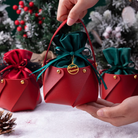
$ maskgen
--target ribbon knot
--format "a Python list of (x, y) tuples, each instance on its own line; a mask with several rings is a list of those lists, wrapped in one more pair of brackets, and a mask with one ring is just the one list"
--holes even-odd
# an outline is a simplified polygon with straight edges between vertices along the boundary
[[(76, 32), (65, 35), (66, 34), (64, 34), (55, 36), (53, 40), (57, 46), (55, 49), (56, 52), (58, 56), (54, 59), (47, 63), (46, 65), (39, 69), (33, 72), (34, 73), (41, 71), (41, 73), (37, 76), (37, 80), (45, 71), (48, 67), (52, 65), (53, 66), (61, 68), (67, 68), (68, 65), (71, 64), (71, 60), (73, 60), (72, 62), (78, 66), (79, 67), (91, 66), (91, 67), (94, 71), (99, 82), (101, 85), (101, 79), (104, 85), (106, 89), (107, 88), (104, 82), (102, 77), (101, 76), (95, 68), (88, 60), (88, 56), (83, 55), (82, 53), (84, 50), (85, 49), (89, 49), (84, 47), (87, 41), (87, 35), (83, 32)], [(72, 57), (74, 58), (71, 58)]]
[[(104, 48), (103, 53), (109, 65), (110, 63), (111, 67), (112, 68), (108, 68), (110, 69), (104, 71), (102, 74), (103, 75), (104, 73), (115, 74), (124, 74), (126, 75), (131, 74), (138, 73), (138, 72), (135, 68), (135, 67), (134, 63), (130, 60), (130, 56), (131, 50), (130, 48), (117, 48), (111, 47), (106, 49), (105, 50)], [(129, 67), (129, 64), (133, 64), (133, 66)]]
[(26, 67), (26, 66), (32, 55), (32, 52), (26, 50), (16, 49), (14, 50), (12, 50), (4, 54), (4, 58), (3, 59), (5, 64), (6, 62), (7, 66), (8, 67), (5, 67), (2, 71), (1, 69), (0, 73), (4, 72), (8, 70), (9, 70), (11, 71), (7, 73), (9, 74), (5, 76), (8, 78), (17, 79), (26, 78), (28, 77), (30, 73), (33, 73), (27, 68)]
[(71, 51), (70, 54), (71, 56), (75, 55), (75, 52)]
[(11, 67), (12, 69), (12, 67), (16, 69), (20, 69), (18, 70), (23, 69), (26, 67), (28, 61), (26, 60), (28, 59), (23, 59), (20, 63), (16, 64), (10, 65)]

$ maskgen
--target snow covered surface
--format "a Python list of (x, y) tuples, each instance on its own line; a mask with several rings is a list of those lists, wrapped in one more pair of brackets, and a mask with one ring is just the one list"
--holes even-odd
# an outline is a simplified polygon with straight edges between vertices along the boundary
[(13, 113), (13, 117), (16, 117), (17, 119), (16, 121), (17, 125), (14, 130), (11, 134), (0, 135), (0, 138), (138, 138), (138, 122), (128, 125), (120, 127), (115, 127), (107, 123), (94, 118), (92, 116), (85, 112), (72, 107), (63, 105), (45, 103), (44, 101), (33, 111), (28, 111)]

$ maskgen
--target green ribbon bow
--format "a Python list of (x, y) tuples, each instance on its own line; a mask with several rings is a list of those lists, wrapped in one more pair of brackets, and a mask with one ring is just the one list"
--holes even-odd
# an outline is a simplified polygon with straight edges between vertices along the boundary
[[(104, 71), (102, 75), (105, 73), (114, 74), (123, 74), (125, 75), (138, 73), (138, 70), (135, 69), (134, 67), (135, 67), (134, 63), (130, 60), (131, 53), (131, 49), (129, 48), (117, 48), (111, 47), (106, 49), (105, 50), (104, 48), (103, 53), (107, 61), (111, 66), (111, 68), (108, 68), (110, 69)], [(133, 66), (131, 67), (129, 67), (129, 64), (133, 64)]]
[(82, 32), (76, 32), (72, 33), (65, 35), (64, 34), (55, 36), (54, 40), (53, 38), (54, 43), (58, 46), (55, 49), (55, 50), (58, 55), (57, 57), (49, 62), (44, 66), (38, 70), (32, 73), (35, 73), (41, 70), (43, 71), (38, 75), (37, 80), (45, 71), (50, 65), (52, 65), (59, 68), (67, 68), (68, 65), (72, 63), (72, 57), (74, 57), (73, 59), (73, 63), (77, 65), (79, 67), (84, 67), (90, 65), (93, 69), (95, 73), (100, 84), (101, 84), (101, 81), (99, 80), (102, 80), (105, 87), (106, 89), (106, 86), (102, 78), (98, 72), (93, 66), (87, 59), (88, 57), (82, 54), (82, 50), (83, 52), (85, 48), (85, 44), (87, 40), (87, 36), (86, 33)]

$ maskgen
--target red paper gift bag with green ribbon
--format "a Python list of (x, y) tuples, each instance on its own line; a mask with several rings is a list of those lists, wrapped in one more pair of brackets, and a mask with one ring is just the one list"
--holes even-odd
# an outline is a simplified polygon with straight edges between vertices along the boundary
[[(95, 57), (92, 45), (89, 36), (85, 27), (82, 21), (80, 20), (79, 20), (83, 25), (85, 29), (86, 33), (82, 32), (75, 32), (67, 34), (62, 34), (56, 35), (60, 29), (65, 23), (66, 25), (66, 21), (64, 21), (54, 34), (52, 38), (47, 51), (48, 51), (53, 40), (56, 46), (55, 50), (57, 55), (59, 55), (54, 59), (47, 62), (46, 61), (47, 54), (44, 62), (44, 66), (40, 69), (44, 69), (38, 77), (43, 74), (43, 90), (44, 98), (45, 102), (50, 103), (54, 103), (74, 106), (94, 101), (96, 101), (98, 96), (98, 80), (100, 84), (100, 79), (102, 79), (100, 75), (96, 69), (96, 64)], [(88, 49), (85, 46), (87, 39), (88, 38), (92, 51), (94, 60), (90, 60), (87, 56), (82, 54), (85, 49)]]
[(100, 89), (101, 97), (101, 98), (112, 102), (115, 103), (120, 103), (125, 99), (131, 96), (133, 96), (138, 95), (138, 69), (137, 71), (134, 67), (134, 63), (130, 60), (131, 49), (129, 48), (116, 48), (113, 47), (103, 50), (103, 53), (107, 61), (110, 65), (111, 66), (109, 69), (101, 71), (103, 79), (105, 82), (107, 86), (107, 88), (106, 90), (102, 84), (101, 87), (101, 91)]

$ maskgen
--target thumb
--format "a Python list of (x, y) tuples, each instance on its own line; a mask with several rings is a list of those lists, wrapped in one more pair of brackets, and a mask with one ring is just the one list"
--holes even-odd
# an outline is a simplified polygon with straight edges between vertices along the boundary
[(73, 25), (79, 18), (83, 18), (86, 14), (87, 13), (87, 9), (94, 6), (97, 2), (99, 0), (94, 1), (88, 0), (89, 1), (82, 0), (78, 0), (76, 4), (74, 6), (70, 11), (68, 16), (67, 23), (69, 26)]
[(100, 117), (104, 117), (111, 118), (116, 117), (120, 117), (124, 116), (125, 112), (124, 114), (125, 110), (125, 108), (121, 105), (123, 104), (119, 104), (119, 105), (112, 107), (105, 107), (101, 109), (100, 108), (97, 112), (97, 115)]

